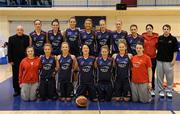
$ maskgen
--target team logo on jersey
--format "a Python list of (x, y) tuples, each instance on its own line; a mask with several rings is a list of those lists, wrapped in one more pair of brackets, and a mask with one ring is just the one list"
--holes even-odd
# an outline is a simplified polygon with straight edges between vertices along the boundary
[(63, 70), (67, 70), (69, 68), (70, 64), (68, 63), (66, 63), (62, 65), (61, 68)]
[(44, 36), (41, 36), (40, 39), (43, 40), (44, 40)]
[(106, 35), (105, 38), (108, 39), (109, 37), (109, 35)]
[(70, 37), (69, 36), (69, 40), (73, 42), (77, 39), (76, 38), (74, 35)]
[(118, 67), (123, 68), (124, 68), (128, 65), (124, 63), (120, 63), (119, 62)]
[(87, 45), (91, 45), (93, 41), (92, 39), (89, 39), (85, 41), (86, 46)]
[(50, 63), (43, 65), (43, 69), (46, 70), (50, 70), (52, 66), (52, 64), (48, 64)]
[(171, 39), (169, 42), (168, 40), (168, 43), (172, 43)]
[(98, 35), (97, 38), (100, 39), (101, 39), (101, 35)]
[(91, 66), (83, 66), (82, 71), (85, 72), (89, 72), (91, 70)]
[(67, 32), (67, 34), (69, 37), (72, 33), (73, 32)]
[(116, 38), (117, 37), (116, 33), (114, 36), (113, 34), (113, 38)]
[(50, 59), (49, 62), (50, 63), (52, 64), (54, 61), (53, 59)]
[(102, 66), (100, 69), (100, 71), (106, 73), (104, 72), (108, 72), (109, 68), (109, 66)]
[(37, 37), (34, 36), (33, 38), (32, 36), (34, 42), (35, 41), (37, 40)]
[(88, 37), (85, 35), (84, 34), (83, 39), (86, 39)]
[(52, 46), (54, 47), (58, 47), (59, 45), (59, 41), (58, 40), (54, 40), (56, 41), (52, 42)]
[(121, 39), (125, 39), (125, 36), (121, 36)]
[(136, 50), (136, 44), (133, 44), (129, 47), (131, 47), (131, 49)]
[(37, 41), (36, 44), (37, 47), (42, 47), (43, 45), (43, 41)]
[(142, 63), (138, 61), (138, 62), (133, 63), (133, 67), (139, 68), (141, 64)]
[(78, 32), (73, 33), (77, 36), (78, 34)]
[(101, 45), (106, 45), (107, 41), (107, 39), (103, 39), (98, 43)]
[(53, 41), (54, 40), (54, 36), (50, 36), (50, 40)]

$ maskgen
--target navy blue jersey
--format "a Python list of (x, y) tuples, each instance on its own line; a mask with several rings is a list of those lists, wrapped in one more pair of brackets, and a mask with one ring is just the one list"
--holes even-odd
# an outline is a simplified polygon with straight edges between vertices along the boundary
[(52, 46), (53, 49), (52, 54), (55, 55), (59, 55), (60, 53), (60, 48), (63, 41), (63, 37), (61, 33), (61, 31), (58, 31), (56, 35), (53, 33), (53, 30), (49, 30), (48, 33), (48, 40)]
[(115, 59), (116, 72), (115, 76), (116, 74), (116, 80), (127, 78), (130, 76), (130, 67), (131, 69), (130, 65), (131, 67), (130, 58), (129, 60), (128, 55), (121, 56), (118, 54)]
[(72, 82), (72, 73), (73, 69), (72, 68), (73, 60), (71, 56), (72, 55), (69, 55), (65, 57), (61, 56), (59, 60), (60, 68), (58, 75), (59, 82)]
[(142, 42), (140, 43), (144, 43), (144, 40), (142, 36), (140, 35), (139, 35), (135, 38), (133, 38), (133, 36), (131, 34), (127, 36), (127, 39), (129, 43), (131, 51), (130, 53), (134, 55), (136, 55), (137, 54), (136, 49), (136, 47), (137, 43)]
[(118, 47), (119, 43), (120, 38), (121, 39), (125, 39), (128, 45), (127, 36), (128, 35), (126, 31), (123, 31), (119, 32), (115, 31), (113, 32), (112, 33), (112, 53), (118, 53), (119, 51)]
[(108, 46), (110, 50), (111, 40), (111, 32), (110, 31), (106, 31), (104, 32), (98, 31), (97, 33), (96, 31), (95, 37), (96, 35), (97, 44), (97, 48), (99, 53), (100, 53), (101, 47), (105, 45), (109, 45)]
[(79, 72), (79, 83), (82, 84), (89, 84), (94, 83), (94, 67), (95, 57), (91, 56), (89, 56), (86, 60), (83, 56), (79, 56), (81, 57), (78, 57), (77, 62), (78, 60)]
[(43, 78), (52, 78), (52, 75), (55, 70), (56, 64), (55, 57), (51, 56), (48, 58), (45, 57), (45, 55), (42, 55), (40, 58), (41, 62), (40, 77)]
[(95, 35), (93, 31), (89, 33), (85, 31), (81, 31), (80, 34), (81, 45), (85, 45), (84, 44), (88, 45), (90, 49), (90, 53), (88, 54), (92, 55), (96, 55), (96, 44)]
[(38, 56), (43, 54), (44, 53), (43, 48), (43, 47), (46, 42), (46, 32), (42, 31), (41, 31), (40, 35), (36, 35), (38, 34), (34, 31), (30, 33), (30, 37), (32, 38), (32, 46), (34, 47), (35, 55), (37, 55)]
[(70, 53), (77, 56), (77, 53), (79, 56), (78, 52), (79, 54), (80, 48), (80, 42), (79, 33), (80, 33), (78, 29), (75, 29), (73, 30), (69, 28), (70, 29), (66, 29), (65, 34), (66, 41), (67, 41), (70, 47)]
[(113, 62), (112, 58), (107, 58), (107, 60), (105, 60), (101, 57), (98, 57), (97, 60), (97, 75), (98, 83), (101, 82), (99, 83), (104, 83), (111, 82), (112, 78), (112, 72)]

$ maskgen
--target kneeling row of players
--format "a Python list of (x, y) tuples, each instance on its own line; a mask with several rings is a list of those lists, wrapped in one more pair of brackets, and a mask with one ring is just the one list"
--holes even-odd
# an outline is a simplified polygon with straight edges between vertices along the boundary
[[(109, 51), (108, 46), (103, 46), (101, 49), (101, 56), (97, 57), (89, 56), (89, 48), (87, 45), (83, 45), (82, 50), (82, 56), (77, 58), (69, 53), (69, 46), (67, 42), (63, 42), (61, 49), (63, 54), (56, 56), (52, 56), (51, 53), (52, 49), (50, 44), (45, 44), (44, 49), (45, 54), (37, 58), (33, 56), (33, 54), (30, 55), (28, 52), (34, 52), (32, 47), (27, 48), (27, 57), (23, 59), (20, 65), (20, 72), (19, 79), (21, 90), (21, 96), (23, 100), (36, 100), (36, 95), (31, 93), (36, 92), (37, 87), (40, 100), (53, 99), (51, 100), (57, 99), (56, 86), (56, 81), (55, 76), (57, 72), (58, 76), (58, 87), (60, 98), (58, 98), (62, 101), (71, 101), (74, 94), (73, 90), (76, 90), (75, 95), (77, 97), (82, 95), (88, 97), (92, 101), (97, 101), (99, 98), (99, 101), (111, 101), (113, 96), (117, 102), (121, 100), (129, 101), (131, 97), (133, 101), (150, 102), (151, 96), (149, 90), (149, 79), (151, 79), (148, 72), (151, 67), (151, 62), (149, 57), (143, 54), (143, 44), (139, 43), (136, 47), (137, 55), (132, 58), (128, 56), (127, 51), (127, 47), (126, 42), (122, 40), (119, 44), (119, 53), (109, 57)], [(37, 74), (40, 78), (40, 83), (38, 87), (38, 81), (33, 81), (38, 79), (33, 79), (33, 70), (37, 65), (37, 71), (39, 67), (41, 71)], [(27, 65), (23, 65), (30, 61), (29, 71), (31, 70), (30, 76), (24, 80), (24, 69), (27, 69)], [(72, 82), (76, 82), (76, 79), (78, 83), (76, 87)], [(30, 56), (38, 61), (31, 61)], [(30, 82), (36, 82), (31, 85), (30, 86), (27, 80)], [(130, 79), (131, 73), (132, 70), (132, 76)], [(30, 93), (27, 92), (30, 91)]]

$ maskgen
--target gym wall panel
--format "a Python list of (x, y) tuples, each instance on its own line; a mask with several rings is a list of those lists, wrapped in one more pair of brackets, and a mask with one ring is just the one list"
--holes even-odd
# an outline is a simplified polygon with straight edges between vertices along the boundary
[(180, 36), (180, 19), (179, 21), (180, 15), (180, 8), (176, 7), (165, 7), (161, 8), (157, 7), (154, 8), (150, 7), (142, 7), (140, 8), (130, 8), (129, 7), (127, 11), (116, 11), (115, 8), (46, 8), (36, 9), (32, 8), (28, 9), (22, 8), (12, 8), (0, 9), (0, 34), (3, 34), (6, 38), (10, 35), (14, 33), (17, 25), (20, 24), (24, 24), (25, 32), (29, 33), (30, 30), (33, 29), (33, 20), (38, 19), (42, 20), (43, 22), (43, 30), (46, 30), (50, 28), (50, 21), (54, 19), (54, 18), (58, 18), (61, 22), (62, 20), (61, 26), (61, 30), (63, 30), (68, 27), (67, 20), (72, 16), (106, 16), (107, 23), (107, 27), (112, 30), (115, 30), (115, 23), (117, 19), (121, 19), (123, 22), (123, 29), (127, 30), (129, 33), (129, 26), (132, 24), (137, 24), (138, 26), (138, 33), (140, 34), (145, 31), (145, 25), (149, 23), (153, 24), (154, 26), (154, 31), (159, 32), (157, 33), (162, 34), (162, 26), (167, 23), (171, 25), (172, 29), (171, 33), (176, 36)]

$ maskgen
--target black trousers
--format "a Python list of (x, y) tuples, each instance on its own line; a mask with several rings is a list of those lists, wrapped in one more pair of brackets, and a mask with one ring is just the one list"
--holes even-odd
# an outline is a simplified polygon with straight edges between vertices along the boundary
[(13, 77), (12, 75), (13, 80), (13, 84), (14, 92), (16, 93), (20, 93), (19, 79), (19, 64), (18, 63), (13, 65), (12, 64), (12, 69)]
[(98, 91), (98, 97), (100, 101), (103, 100), (107, 101), (111, 101), (112, 97), (113, 88), (111, 83), (98, 83), (97, 89)]
[(40, 83), (39, 90), (40, 98), (43, 100), (48, 99), (46, 98), (51, 99), (53, 100), (57, 98), (56, 87), (56, 82), (54, 78), (50, 78), (52, 79), (40, 79)]
[(156, 58), (151, 58), (152, 68), (152, 89), (155, 89), (155, 73), (156, 65), (157, 63)]
[(76, 94), (77, 97), (82, 95), (87, 97), (91, 100), (95, 99), (96, 97), (97, 99), (96, 94), (96, 90), (94, 84), (80, 84), (77, 89)]
[(65, 98), (72, 97), (73, 91), (73, 84), (70, 82), (59, 82), (60, 84), (58, 85), (60, 85), (59, 89), (62, 99), (64, 97)]
[(129, 97), (129, 96), (131, 92), (129, 80), (128, 78), (123, 78), (125, 79), (119, 79), (115, 81), (114, 86), (114, 96), (117, 97)]

